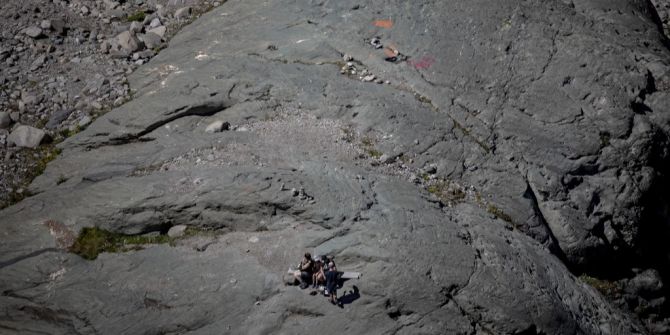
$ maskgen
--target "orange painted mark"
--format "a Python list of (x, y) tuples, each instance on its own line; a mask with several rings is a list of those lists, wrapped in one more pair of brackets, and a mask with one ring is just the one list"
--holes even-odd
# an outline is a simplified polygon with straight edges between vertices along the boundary
[(374, 26), (388, 29), (392, 28), (393, 24), (393, 23), (390, 19), (386, 20), (387, 19), (384, 19), (380, 20), (375, 20), (374, 22)]

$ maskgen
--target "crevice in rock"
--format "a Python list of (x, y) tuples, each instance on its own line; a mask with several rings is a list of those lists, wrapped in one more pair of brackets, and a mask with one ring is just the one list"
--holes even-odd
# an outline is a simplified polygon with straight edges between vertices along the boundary
[(646, 76), (646, 84), (644, 88), (639, 92), (638, 96), (635, 100), (631, 101), (630, 106), (633, 111), (637, 114), (644, 114), (648, 113), (653, 112), (650, 107), (645, 104), (645, 100), (647, 96), (656, 92), (656, 87), (655, 80), (651, 71), (647, 71)]
[(24, 260), (39, 256), (42, 254), (49, 252), (55, 252), (59, 253), (63, 252), (63, 250), (58, 248), (46, 248), (42, 249), (36, 250), (27, 254), (15, 257), (9, 260), (2, 262), (0, 262), (0, 269), (13, 265)]
[(670, 36), (665, 35), (665, 30), (662, 21), (658, 12), (657, 11), (655, 6), (651, 0), (647, 0), (645, 1), (647, 9), (650, 14), (651, 18), (657, 27), (660, 37), (661, 41), (666, 47), (666, 48), (670, 49)]
[(228, 108), (235, 104), (232, 100), (218, 98), (209, 100), (189, 106), (183, 106), (162, 114), (169, 117), (161, 119), (150, 124), (140, 131), (135, 133), (128, 133), (118, 136), (109, 138), (108, 141), (93, 143), (86, 146), (88, 150), (110, 145), (123, 145), (132, 143), (152, 141), (155, 139), (144, 137), (144, 136), (169, 123), (184, 117), (193, 116), (210, 116)]
[(526, 179), (527, 188), (523, 196), (531, 201), (532, 206), (533, 210), (541, 224), (545, 229), (548, 235), (549, 240), (543, 242), (550, 252), (553, 254), (569, 267), (569, 262), (564, 252), (560, 247), (559, 243), (549, 225), (546, 219), (539, 206), (538, 198), (535, 191), (532, 187), (529, 181)]

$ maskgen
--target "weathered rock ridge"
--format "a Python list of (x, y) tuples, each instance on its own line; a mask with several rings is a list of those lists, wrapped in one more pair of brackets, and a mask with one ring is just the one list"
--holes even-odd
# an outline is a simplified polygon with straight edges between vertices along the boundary
[[(629, 334), (664, 331), (662, 282), (645, 286), (644, 277), (629, 280), (638, 287), (659, 287), (635, 306), (653, 305), (645, 315), (654, 325), (644, 325), (572, 274), (585, 272), (625, 278), (635, 268), (656, 269), (664, 279), (668, 260), (668, 141), (670, 131), (668, 51), (648, 1), (376, 1), (239, 1), (230, 1), (197, 20), (172, 39), (169, 46), (129, 78), (136, 98), (95, 121), (84, 131), (60, 144), (63, 152), (30, 187), (36, 195), (0, 212), (0, 225), (5, 236), (0, 249), (0, 328), (16, 332), (87, 333), (283, 333), (292, 334), (318, 328), (324, 333), (463, 334)], [(345, 282), (344, 292), (356, 285), (361, 293), (341, 310), (282, 283), (281, 276), (305, 249), (336, 256), (340, 268), (363, 272), (363, 280)], [(185, 238), (172, 245), (157, 245), (122, 253), (104, 253), (92, 262), (65, 251), (80, 228), (94, 226), (129, 235), (165, 233), (176, 224), (215, 230), (219, 235)]]

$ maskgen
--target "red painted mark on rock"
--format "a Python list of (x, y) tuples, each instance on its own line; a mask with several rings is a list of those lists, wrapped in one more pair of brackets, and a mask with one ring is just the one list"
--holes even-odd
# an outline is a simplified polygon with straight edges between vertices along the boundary
[(431, 67), (435, 62), (434, 58), (430, 56), (425, 56), (417, 60), (408, 60), (407, 62), (411, 65), (415, 67), (417, 69), (427, 69)]
[(389, 29), (393, 27), (393, 23), (392, 20), (388, 19), (381, 19), (379, 20), (375, 20), (373, 24), (377, 27), (386, 28), (384, 29)]

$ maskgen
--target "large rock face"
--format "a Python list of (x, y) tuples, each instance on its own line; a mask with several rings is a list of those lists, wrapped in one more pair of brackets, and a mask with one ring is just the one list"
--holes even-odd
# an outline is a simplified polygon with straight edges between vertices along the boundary
[[(651, 250), (665, 260), (667, 250), (653, 242), (667, 236), (666, 184), (668, 117), (668, 55), (645, 1), (413, 1), (266, 1), (230, 1), (189, 26), (171, 41), (170, 47), (133, 75), (134, 100), (95, 121), (83, 132), (61, 144), (64, 151), (31, 186), (36, 195), (0, 213), (0, 223), (7, 237), (0, 247), (2, 328), (55, 333), (301, 333), (317, 327), (324, 333), (369, 333), (620, 334), (644, 333), (644, 329), (571, 274), (567, 268), (604, 270), (623, 257), (622, 268)], [(223, 235), (182, 239), (175, 246), (158, 245), (137, 251), (104, 254), (92, 262), (63, 251), (80, 228), (94, 226), (125, 234), (161, 232), (179, 224), (214, 229)], [(297, 262), (304, 249), (335, 256), (341, 269), (363, 272), (363, 279), (346, 282), (347, 302), (343, 311), (280, 282), (287, 267)], [(232, 131), (211, 133), (204, 131), (214, 120), (227, 120)], [(458, 185), (445, 196), (443, 185)]]

